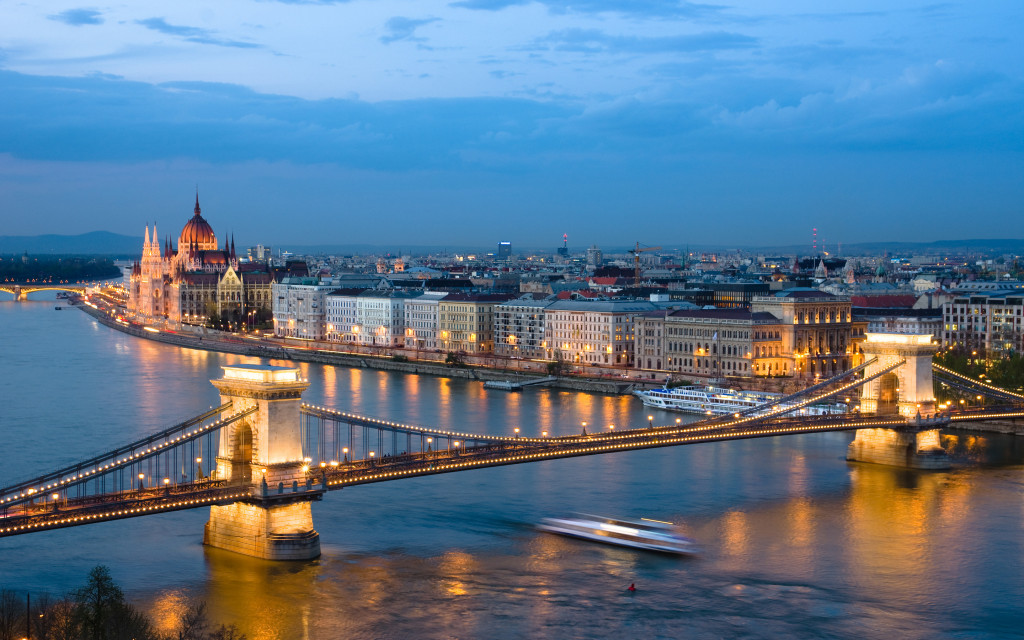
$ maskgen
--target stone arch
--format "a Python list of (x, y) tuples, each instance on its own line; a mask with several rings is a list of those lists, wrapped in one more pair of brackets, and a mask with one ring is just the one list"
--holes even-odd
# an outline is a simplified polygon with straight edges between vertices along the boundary
[(232, 434), (232, 451), (231, 459), (232, 471), (231, 475), (233, 480), (244, 482), (252, 482), (252, 463), (254, 459), (254, 447), (253, 430), (248, 421), (244, 420), (234, 430)]
[(897, 413), (898, 409), (899, 395), (899, 381), (898, 376), (891, 372), (884, 375), (879, 379), (877, 403), (877, 414), (890, 414)]

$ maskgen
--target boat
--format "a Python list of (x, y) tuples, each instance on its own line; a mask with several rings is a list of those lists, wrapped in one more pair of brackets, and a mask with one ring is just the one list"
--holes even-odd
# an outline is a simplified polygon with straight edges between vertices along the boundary
[(55, 308), (55, 310), (62, 310), (62, 307), (58, 305), (56, 305)]
[(625, 547), (674, 554), (694, 554), (698, 550), (695, 541), (679, 534), (672, 523), (643, 518), (635, 520), (610, 518), (580, 514), (569, 518), (545, 518), (537, 528), (547, 532)]
[[(693, 385), (687, 386), (634, 391), (634, 395), (638, 396), (646, 407), (706, 415), (724, 415), (743, 412), (761, 407), (765, 408), (746, 415), (760, 415), (785, 409), (799, 404), (794, 402), (777, 403), (784, 396), (776, 393), (738, 390), (708, 385)], [(817, 403), (794, 410), (789, 415), (825, 415), (847, 413), (847, 405), (840, 403)]]

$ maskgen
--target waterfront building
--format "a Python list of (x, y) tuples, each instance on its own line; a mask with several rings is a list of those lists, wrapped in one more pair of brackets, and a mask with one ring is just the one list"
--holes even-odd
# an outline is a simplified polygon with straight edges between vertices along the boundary
[(128, 311), (149, 318), (162, 318), (177, 322), (201, 324), (211, 317), (230, 320), (240, 326), (255, 312), (270, 312), (272, 276), (265, 266), (252, 264), (240, 266), (232, 239), (222, 248), (212, 228), (202, 215), (197, 195), (193, 215), (181, 230), (176, 247), (170, 238), (161, 243), (155, 224), (151, 236), (148, 224), (145, 230), (141, 260), (134, 265), (129, 277)]
[(1004, 290), (988, 290), (958, 295), (942, 306), (942, 347), (970, 350), (984, 357), (1024, 352), (1024, 292), (1017, 288)]
[(651, 369), (716, 378), (728, 376), (733, 377), (775, 376), (790, 375), (793, 362), (783, 351), (783, 335), (790, 329), (771, 313), (746, 311), (741, 309), (691, 309), (693, 310), (660, 311), (643, 314), (635, 319), (635, 368), (640, 369)]
[(511, 295), (501, 294), (469, 294), (453, 293), (438, 301), (438, 345), (442, 350), (450, 352), (481, 353), (492, 353), (494, 348), (494, 310), (495, 306), (510, 299)]
[(326, 311), (325, 298), (330, 291), (336, 289), (335, 285), (321, 283), (320, 279), (311, 277), (304, 278), (286, 277), (281, 282), (272, 284), (274, 334), (279, 337), (289, 337), (316, 340), (324, 340), (326, 333)]
[(790, 329), (782, 334), (782, 355), (793, 358), (792, 375), (799, 378), (828, 377), (857, 365), (861, 360), (859, 343), (863, 341), (867, 323), (853, 320), (849, 296), (838, 296), (809, 288), (791, 288), (770, 296), (754, 297), (751, 303), (751, 310), (755, 312), (768, 312), (780, 320)]
[(621, 300), (593, 301), (559, 300), (545, 308), (546, 318), (545, 324), (546, 338), (543, 344), (547, 358), (586, 364), (632, 366), (634, 358), (634, 318), (644, 313), (656, 310), (658, 306), (648, 301)]
[(520, 298), (496, 305), (494, 317), (495, 353), (504, 357), (538, 358), (547, 357), (544, 344), (546, 337), (546, 315), (545, 310), (553, 304), (554, 300), (538, 300), (530, 298)]
[(357, 306), (358, 296), (366, 290), (365, 288), (350, 288), (336, 288), (325, 296), (325, 338), (329, 341), (355, 343), (357, 334), (354, 330), (358, 323), (358, 317)]
[(428, 291), (417, 297), (407, 299), (404, 304), (405, 326), (404, 345), (406, 349), (427, 350), (438, 350), (439, 302), (449, 294), (442, 292), (436, 292)]
[(396, 290), (367, 290), (356, 296), (356, 322), (352, 330), (356, 343), (362, 345), (388, 347), (403, 347), (405, 335), (405, 320), (404, 305), (407, 300), (421, 295), (421, 293)]

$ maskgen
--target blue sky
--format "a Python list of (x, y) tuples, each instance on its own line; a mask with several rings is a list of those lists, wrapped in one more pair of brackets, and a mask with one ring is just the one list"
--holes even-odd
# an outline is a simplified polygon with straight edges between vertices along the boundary
[(1022, 79), (1024, 4), (1015, 0), (956, 2), (746, 0), (721, 4), (666, 0), (250, 1), (178, 2), (171, 4), (0, 3), (0, 195), (5, 213), (2, 234), (77, 233), (100, 229), (139, 234), (147, 222), (158, 221), (162, 235), (178, 232), (189, 216), (197, 182), (207, 220), (246, 243), (489, 246), (503, 240), (530, 247), (557, 246), (563, 232), (573, 245), (718, 245), (809, 244), (812, 226), (827, 243), (1024, 236), (1024, 83)]

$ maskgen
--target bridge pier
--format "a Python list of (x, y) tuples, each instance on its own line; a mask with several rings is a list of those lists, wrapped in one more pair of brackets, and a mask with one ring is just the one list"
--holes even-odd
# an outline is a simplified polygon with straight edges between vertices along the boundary
[(224, 366), (224, 377), (211, 381), (220, 391), (222, 402), (232, 401), (231, 413), (254, 406), (258, 409), (249, 417), (221, 429), (216, 476), (230, 482), (254, 487), (253, 498), (223, 506), (213, 506), (204, 534), (204, 544), (246, 555), (269, 560), (309, 560), (320, 556), (319, 535), (313, 527), (311, 502), (320, 499), (324, 489), (308, 483), (303, 461), (300, 428), (301, 394), (309, 385), (298, 377), (298, 368), (257, 365)]
[(947, 454), (940, 444), (938, 428), (919, 431), (903, 431), (883, 428), (857, 430), (855, 438), (848, 447), (846, 460), (925, 470), (940, 470), (949, 469), (951, 465)]

